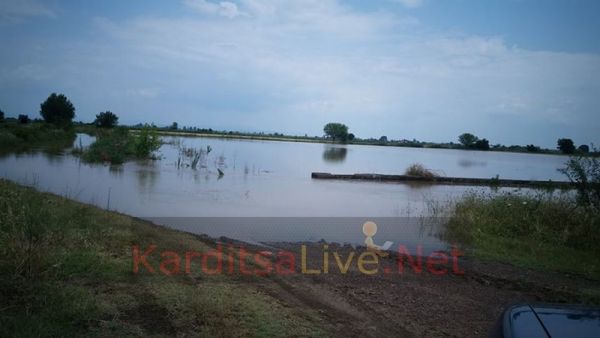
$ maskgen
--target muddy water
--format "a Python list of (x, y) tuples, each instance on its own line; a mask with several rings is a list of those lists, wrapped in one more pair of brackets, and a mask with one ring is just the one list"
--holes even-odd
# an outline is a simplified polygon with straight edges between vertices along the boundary
[[(476, 189), (486, 191), (490, 189), (464, 187), (311, 180), (310, 173), (316, 171), (339, 173), (372, 173), (397, 174), (413, 163), (421, 163), (432, 170), (447, 176), (492, 178), (497, 175), (503, 178), (553, 180), (563, 179), (557, 170), (567, 159), (561, 156), (450, 150), (347, 145), (335, 146), (313, 143), (257, 141), (208, 138), (167, 137), (159, 152), (161, 160), (129, 162), (121, 166), (93, 165), (83, 163), (67, 151), (61, 155), (52, 155), (39, 152), (6, 155), (0, 159), (0, 176), (87, 203), (166, 224), (173, 227), (217, 237), (222, 236), (253, 242), (278, 241), (316, 241), (321, 239), (358, 244), (365, 240), (360, 229), (362, 219), (382, 218), (379, 234), (375, 236), (375, 243), (385, 241), (423, 243), (432, 248), (445, 246), (433, 236), (435, 232), (414, 222), (393, 222), (388, 218), (421, 216), (431, 203), (440, 203), (457, 198), (468, 190)], [(196, 168), (192, 170), (190, 159), (181, 156), (181, 147), (204, 149), (208, 146), (212, 149), (208, 155), (203, 155)], [(75, 146), (90, 144), (94, 139), (80, 134)], [(266, 221), (272, 217), (279, 217), (279, 225)], [(338, 217), (325, 222), (322, 217)], [(298, 216), (307, 222), (298, 222)], [(221, 177), (217, 169), (225, 173)], [(340, 217), (349, 217), (345, 222)]]

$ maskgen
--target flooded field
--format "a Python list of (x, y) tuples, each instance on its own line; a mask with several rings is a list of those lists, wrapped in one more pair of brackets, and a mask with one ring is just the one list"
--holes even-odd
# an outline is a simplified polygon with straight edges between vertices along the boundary
[[(434, 172), (448, 176), (490, 178), (498, 175), (503, 178), (551, 180), (562, 180), (561, 174), (557, 170), (567, 158), (560, 156), (433, 149), (261, 141), (184, 137), (164, 137), (165, 143), (159, 151), (160, 160), (131, 162), (116, 166), (85, 164), (67, 151), (62, 154), (31, 153), (6, 155), (0, 159), (0, 176), (80, 201), (143, 218), (191, 232), (217, 237), (224, 236), (249, 242), (316, 241), (323, 239), (341, 243), (362, 244), (364, 237), (360, 231), (361, 220), (379, 218), (385, 223), (376, 239), (401, 238), (409, 243), (420, 243), (432, 249), (444, 245), (435, 236), (436, 230), (421, 224), (414, 219), (424, 215), (432, 204), (443, 203), (459, 197), (467, 190), (492, 191), (485, 187), (476, 187), (311, 180), (310, 172), (399, 174), (412, 163), (421, 163)], [(204, 149), (205, 153), (208, 146), (211, 150), (200, 159), (194, 170), (182, 155), (182, 149)], [(94, 138), (79, 134), (76, 146), (89, 144)]]

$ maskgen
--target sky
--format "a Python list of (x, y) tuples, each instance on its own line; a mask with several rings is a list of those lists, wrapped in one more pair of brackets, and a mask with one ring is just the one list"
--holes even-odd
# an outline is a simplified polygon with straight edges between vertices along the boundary
[(299, 135), (321, 135), (326, 122), (344, 122), (355, 135), (363, 138), (414, 139), (437, 142), (457, 141), (458, 135), (466, 131), (490, 140), (491, 144), (532, 144), (555, 148), (557, 138), (570, 137), (578, 144), (600, 143), (600, 1), (592, 0), (349, 0), (287, 0), (79, 1), (0, 0), (0, 107), (9, 117), (24, 113), (39, 118), (39, 105), (51, 92), (64, 93), (76, 106), (76, 120), (91, 122), (98, 112), (109, 110), (117, 114), (122, 124), (151, 123), (164, 126), (176, 121), (181, 126), (259, 132), (280, 132)]

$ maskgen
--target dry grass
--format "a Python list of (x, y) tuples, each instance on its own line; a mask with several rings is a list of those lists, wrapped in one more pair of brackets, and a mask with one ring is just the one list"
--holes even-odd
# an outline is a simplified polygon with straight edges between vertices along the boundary
[(429, 179), (437, 177), (438, 175), (426, 168), (421, 164), (417, 163), (410, 165), (405, 171), (405, 175), (419, 177), (425, 178), (429, 178)]

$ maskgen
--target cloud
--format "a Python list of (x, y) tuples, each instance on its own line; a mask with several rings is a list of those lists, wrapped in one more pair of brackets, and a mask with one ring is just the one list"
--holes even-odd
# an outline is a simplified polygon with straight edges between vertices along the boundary
[(397, 2), (406, 7), (411, 8), (415, 8), (420, 6), (423, 4), (424, 0), (394, 0)]
[[(432, 31), (413, 19), (383, 11), (361, 12), (334, 0), (311, 1), (241, 0), (227, 16), (219, 3), (187, 0), (184, 5), (216, 17), (141, 17), (118, 20), (94, 19), (95, 39), (74, 42), (59, 49), (65, 53), (50, 60), (44, 55), (53, 55), (52, 51), (40, 51), (21, 57), (40, 69), (51, 68), (62, 77), (60, 83), (48, 83), (83, 97), (78, 101), (87, 103), (80, 111), (124, 111), (123, 123), (150, 121), (165, 124), (176, 118), (180, 125), (201, 125), (217, 128), (319, 134), (324, 123), (332, 121), (346, 122), (359, 137), (414, 138), (437, 141), (454, 140), (459, 133), (470, 131), (495, 142), (552, 144), (557, 137), (576, 131), (581, 139), (596, 142), (600, 121), (595, 114), (599, 105), (600, 56), (595, 54), (562, 53), (521, 49), (508, 46), (502, 38), (491, 36), (456, 35)], [(5, 71), (2, 82), (11, 83), (36, 71), (26, 67), (18, 73)], [(228, 20), (238, 13), (245, 13), (244, 20)]]
[(141, 97), (142, 98), (155, 98), (157, 97), (159, 93), (157, 92), (159, 91), (154, 88), (132, 88), (127, 91), (128, 95)]
[(184, 0), (185, 5), (204, 14), (219, 15), (232, 19), (240, 16), (244, 16), (247, 14), (240, 11), (238, 7), (235, 3), (227, 1), (223, 1), (216, 3), (211, 2), (206, 0)]
[(56, 13), (41, 3), (35, 0), (3, 0), (0, 4), (0, 19), (11, 22), (20, 21), (29, 17), (48, 17), (52, 18), (56, 17)]

